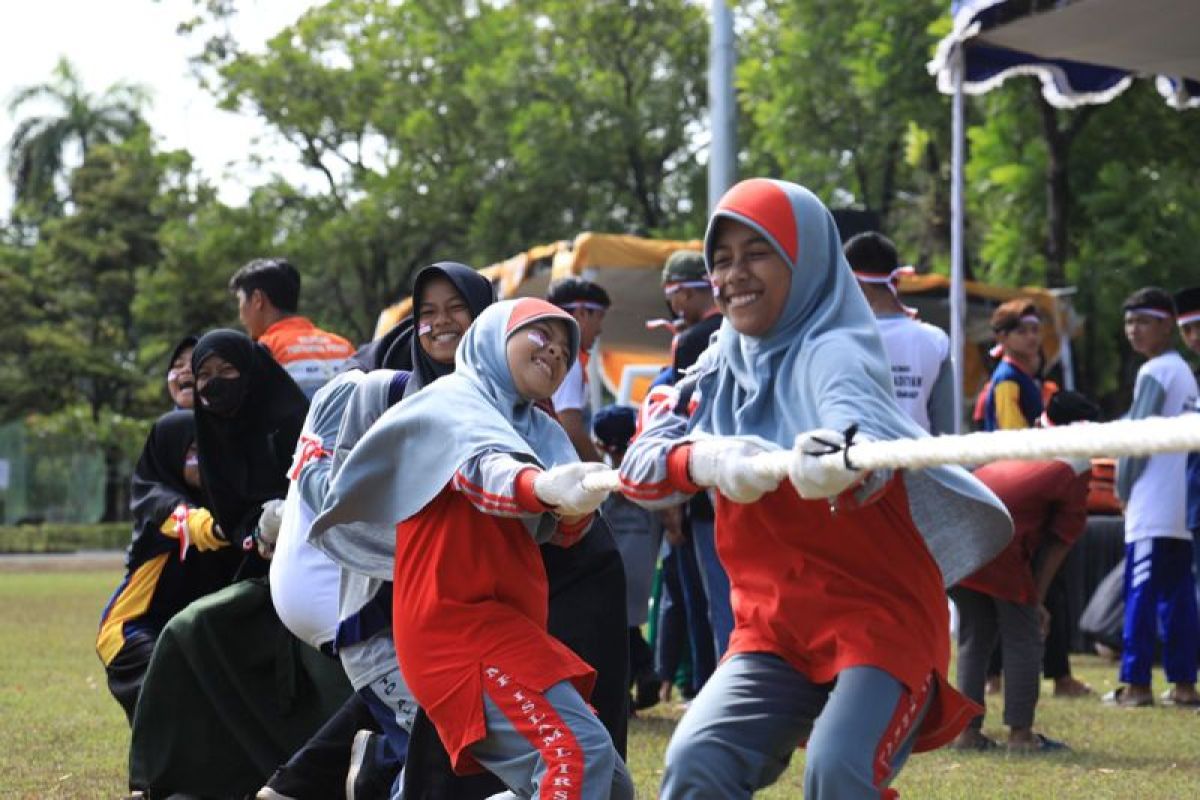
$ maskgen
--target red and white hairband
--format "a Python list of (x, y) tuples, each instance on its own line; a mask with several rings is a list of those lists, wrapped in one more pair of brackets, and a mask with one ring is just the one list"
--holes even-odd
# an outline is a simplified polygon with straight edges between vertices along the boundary
[(700, 288), (714, 288), (710, 280), (694, 280), (674, 282), (668, 283), (664, 285), (664, 294), (668, 297), (683, 289)]
[(682, 321), (681, 319), (671, 320), (660, 318), (647, 320), (645, 323), (646, 330), (667, 329), (674, 333), (678, 330)]
[(1144, 315), (1160, 319), (1169, 319), (1175, 316), (1168, 311), (1150, 307), (1134, 307), (1126, 309), (1126, 313), (1131, 313)]
[(919, 314), (916, 309), (903, 304), (900, 300), (897, 285), (900, 278), (917, 274), (915, 268), (910, 265), (903, 265), (884, 275), (853, 271), (854, 276), (859, 282), (868, 284), (887, 285), (890, 290), (900, 304), (905, 313), (912, 318), (916, 318)]
[(1186, 313), (1179, 316), (1177, 321), (1179, 326), (1183, 326), (1191, 323), (1200, 321), (1200, 309)]

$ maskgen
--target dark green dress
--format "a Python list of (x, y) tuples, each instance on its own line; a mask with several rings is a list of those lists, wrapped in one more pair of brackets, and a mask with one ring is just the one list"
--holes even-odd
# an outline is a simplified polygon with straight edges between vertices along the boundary
[(296, 639), (276, 616), (266, 579), (245, 580), (191, 604), (168, 623), (157, 642), (134, 715), (130, 759), (130, 787), (147, 790), (152, 798), (178, 792), (208, 798), (240, 798), (261, 788), (275, 769), (289, 758), (346, 700), (352, 691), (339, 663)]

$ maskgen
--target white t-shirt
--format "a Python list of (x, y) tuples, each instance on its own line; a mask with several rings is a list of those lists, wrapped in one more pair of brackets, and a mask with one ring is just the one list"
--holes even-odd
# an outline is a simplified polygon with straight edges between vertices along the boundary
[(338, 624), (338, 595), (341, 573), (339, 566), (324, 553), (309, 543), (306, 538), (316, 514), (302, 498), (294, 480), (289, 487), (274, 555), (271, 561), (269, 584), (274, 605), (282, 622), (295, 636), (316, 649), (334, 639)]
[(552, 397), (553, 406), (557, 412), (574, 409), (580, 411), (586, 419), (589, 415), (589, 405), (587, 388), (581, 363), (577, 359), (571, 367), (559, 388)]
[[(1140, 462), (1145, 465), (1132, 481), (1125, 513), (1125, 542), (1129, 543), (1152, 538), (1172, 538), (1190, 540), (1191, 536), (1186, 524), (1186, 472), (1187, 452), (1158, 454), (1145, 459), (1120, 459), (1120, 470), (1130, 469)], [(1150, 417), (1170, 417), (1195, 412), (1198, 392), (1196, 380), (1185, 362), (1177, 352), (1171, 350), (1146, 362), (1138, 371), (1130, 417), (1135, 419)]]
[(877, 317), (877, 322), (885, 350), (892, 369), (894, 392), (898, 405), (927, 432), (931, 430), (929, 408), (931, 394), (943, 364), (949, 356), (949, 339), (946, 333), (937, 327), (900, 314)]

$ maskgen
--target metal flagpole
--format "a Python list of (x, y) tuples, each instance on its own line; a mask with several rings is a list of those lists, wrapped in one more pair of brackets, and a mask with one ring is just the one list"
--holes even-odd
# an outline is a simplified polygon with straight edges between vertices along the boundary
[(954, 433), (961, 434), (964, 409), (964, 390), (963, 383), (965, 343), (964, 331), (965, 307), (964, 246), (964, 151), (965, 147), (963, 83), (963, 46), (957, 44), (951, 57), (951, 71), (953, 87), (952, 115), (951, 192), (950, 198), (951, 214), (951, 275), (950, 304), (950, 341), (953, 375), (954, 405), (956, 412), (954, 420)]
[(708, 81), (711, 137), (709, 151), (708, 178), (708, 211), (712, 210), (728, 188), (732, 186), (736, 178), (736, 108), (733, 84), (735, 57), (732, 17), (724, 0), (712, 0), (711, 6), (712, 16), (709, 52), (709, 74)]

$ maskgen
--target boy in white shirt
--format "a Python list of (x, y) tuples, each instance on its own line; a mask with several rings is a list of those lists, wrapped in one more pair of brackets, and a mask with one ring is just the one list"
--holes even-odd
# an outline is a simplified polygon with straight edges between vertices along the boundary
[(853, 237), (844, 245), (844, 253), (875, 317), (892, 372), (894, 394), (899, 406), (922, 428), (936, 435), (954, 432), (953, 372), (949, 356), (949, 338), (943, 330), (916, 318), (916, 312), (899, 301), (896, 284), (902, 275), (913, 270), (900, 265), (895, 245), (886, 237), (876, 232), (864, 232)]
[[(1104, 696), (1107, 703), (1125, 707), (1153, 705), (1151, 675), (1157, 631), (1163, 629), (1162, 659), (1167, 680), (1175, 685), (1160, 698), (1175, 705), (1200, 706), (1196, 690), (1198, 629), (1191, 533), (1186, 526), (1186, 453), (1168, 453), (1145, 458), (1121, 458), (1118, 464), (1117, 493), (1125, 505), (1125, 627), (1120, 679), (1125, 685)], [(1172, 297), (1160, 288), (1146, 287), (1132, 294), (1123, 304), (1125, 334), (1133, 350), (1149, 360), (1139, 368), (1129, 419), (1176, 416), (1194, 411), (1198, 392), (1196, 380), (1182, 357), (1173, 349), (1176, 312)]]

